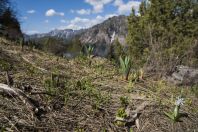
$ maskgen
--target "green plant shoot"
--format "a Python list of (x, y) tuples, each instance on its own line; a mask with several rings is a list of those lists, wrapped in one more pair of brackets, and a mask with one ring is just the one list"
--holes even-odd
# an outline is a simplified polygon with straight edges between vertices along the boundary
[(120, 55), (119, 61), (120, 59), (120, 62), (121, 70), (124, 75), (126, 80), (128, 80), (129, 73), (131, 68), (130, 62), (130, 58), (127, 56), (123, 59)]

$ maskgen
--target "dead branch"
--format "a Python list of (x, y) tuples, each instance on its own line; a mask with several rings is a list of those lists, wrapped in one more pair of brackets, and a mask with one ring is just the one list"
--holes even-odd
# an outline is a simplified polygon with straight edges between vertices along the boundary
[(8, 71), (6, 71), (6, 79), (8, 86), (12, 86), (13, 84), (13, 80), (11, 76), (10, 76)]
[(26, 95), (24, 92), (19, 89), (14, 88), (9, 86), (5, 84), (0, 83), (0, 93), (5, 93), (13, 97), (18, 97), (21, 101), (22, 99), (23, 103), (27, 106), (27, 108), (31, 110), (32, 113), (33, 111), (35, 115), (36, 114), (40, 112), (40, 106), (37, 104), (36, 104), (35, 100), (34, 100)]

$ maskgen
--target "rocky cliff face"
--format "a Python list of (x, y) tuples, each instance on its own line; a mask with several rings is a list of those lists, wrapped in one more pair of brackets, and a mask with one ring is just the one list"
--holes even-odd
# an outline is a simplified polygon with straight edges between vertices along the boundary
[(93, 44), (95, 48), (94, 47), (94, 51), (95, 55), (101, 56), (105, 56), (104, 57), (108, 55), (110, 50), (110, 45), (114, 42), (111, 42), (112, 37), (113, 35), (115, 39), (118, 38), (119, 42), (124, 45), (126, 44), (125, 37), (126, 39), (127, 33), (127, 17), (122, 15), (123, 16), (115, 16), (111, 18), (110, 18), (102, 23), (94, 26), (93, 27), (86, 30), (80, 35), (80, 39), (83, 44)]
[(82, 33), (80, 39), (82, 43), (97, 44), (110, 44), (111, 38), (111, 37), (115, 32), (115, 38), (119, 38), (117, 39), (121, 42), (119, 43), (125, 44), (125, 40), (127, 33), (127, 17), (122, 15), (123, 16), (115, 16), (111, 18), (110, 18), (102, 23), (94, 26), (93, 27), (86, 30)]
[(54, 30), (48, 33), (47, 35), (49, 36), (58, 37), (56, 38), (70, 39), (79, 34), (83, 32), (83, 30), (74, 30), (70, 29), (60, 30), (55, 29), (57, 30)]
[(110, 18), (102, 23), (94, 26), (90, 28), (81, 30), (74, 30), (70, 29), (60, 30), (54, 30), (48, 33), (42, 34), (33, 34), (35, 35), (26, 36), (26, 38), (31, 39), (35, 39), (45, 37), (54, 37), (63, 39), (68, 40), (77, 36), (78, 36), (80, 40), (83, 45), (89, 44), (94, 45), (94, 51), (95, 55), (102, 56), (107, 56), (109, 52), (110, 46), (113, 42), (111, 42), (112, 37), (113, 35), (115, 39), (118, 38), (119, 42), (124, 45), (126, 44), (125, 39), (127, 35), (127, 17), (123, 15), (119, 16), (115, 16), (111, 18)]

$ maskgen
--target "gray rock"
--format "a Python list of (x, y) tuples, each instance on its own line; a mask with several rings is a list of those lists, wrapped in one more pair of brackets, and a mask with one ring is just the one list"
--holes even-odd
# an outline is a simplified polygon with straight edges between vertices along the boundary
[(198, 84), (198, 69), (192, 68), (187, 66), (179, 65), (181, 66), (177, 66), (175, 72), (171, 75), (172, 76), (168, 78), (168, 80), (178, 85), (193, 85)]

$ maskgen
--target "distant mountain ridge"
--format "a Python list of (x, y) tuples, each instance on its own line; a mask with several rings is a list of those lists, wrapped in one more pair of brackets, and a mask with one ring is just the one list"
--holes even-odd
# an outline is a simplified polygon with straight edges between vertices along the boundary
[(54, 30), (53, 30), (48, 33), (36, 34), (30, 35), (26, 35), (26, 39), (35, 39), (45, 37), (54, 37), (64, 39), (70, 39), (81, 33), (82, 33), (83, 29), (81, 30), (76, 30), (68, 29), (60, 30), (56, 29)]
[(67, 40), (71, 40), (78, 37), (78, 38), (83, 46), (84, 45), (89, 44), (94, 45), (94, 54), (100, 56), (108, 56), (108, 55), (110, 51), (111, 44), (114, 44), (111, 41), (113, 35), (122, 45), (125, 45), (126, 43), (125, 39), (127, 35), (128, 31), (127, 16), (121, 15), (119, 16), (115, 16), (106, 20), (103, 22), (92, 27), (87, 29), (75, 30), (70, 29), (60, 30), (54, 30), (48, 33), (41, 34), (37, 34), (26, 36), (26, 39), (35, 39), (39, 40), (40, 38), (49, 37), (55, 37), (56, 39), (60, 38), (61, 39)]
[(68, 40), (69, 39), (73, 38), (78, 35), (82, 43), (85, 44), (89, 43), (90, 44), (110, 44), (111, 37), (114, 32), (115, 32), (115, 37), (117, 37), (122, 44), (125, 44), (125, 38), (127, 34), (127, 17), (123, 15), (119, 15), (121, 16), (115, 16), (106, 20), (105, 21), (90, 28), (86, 29), (76, 30), (68, 29), (60, 30), (56, 29), (49, 32), (50, 33), (37, 34), (29, 35), (25, 35), (27, 39), (33, 39), (45, 37), (54, 37)]

